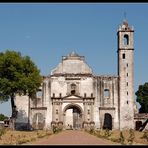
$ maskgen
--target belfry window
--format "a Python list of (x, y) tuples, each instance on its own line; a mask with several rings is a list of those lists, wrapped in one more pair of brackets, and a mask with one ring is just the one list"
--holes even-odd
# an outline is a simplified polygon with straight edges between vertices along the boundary
[(129, 37), (126, 33), (124, 36), (124, 44), (125, 46), (129, 44)]
[(76, 92), (76, 84), (71, 84), (71, 93), (73, 96)]

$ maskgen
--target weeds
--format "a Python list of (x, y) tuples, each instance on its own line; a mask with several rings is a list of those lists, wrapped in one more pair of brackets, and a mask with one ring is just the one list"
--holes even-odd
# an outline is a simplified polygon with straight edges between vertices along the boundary
[(134, 131), (135, 130), (131, 129), (129, 131), (129, 136), (128, 140), (129, 144), (133, 144), (133, 143), (135, 136)]
[(1, 128), (0, 131), (0, 141), (2, 136), (3, 135), (4, 135), (6, 131), (5, 128)]
[(125, 140), (124, 136), (123, 135), (122, 131), (120, 131), (119, 143), (120, 142), (122, 144), (124, 144)]
[(33, 141), (39, 138), (41, 138), (45, 136), (50, 135), (53, 133), (50, 131), (46, 132), (48, 131), (42, 131), (44, 130), (40, 131), (39, 130), (30, 132), (20, 131), (9, 131), (11, 130), (7, 131), (5, 135), (4, 135), (0, 141), (0, 144), (11, 145), (17, 145), (22, 144), (24, 143)]
[(146, 139), (147, 143), (148, 141), (148, 131), (144, 131), (144, 133), (142, 137), (142, 139)]
[(111, 136), (111, 134), (109, 130), (110, 129), (105, 129), (104, 136), (105, 138), (109, 138), (107, 137)]
[(55, 126), (53, 126), (52, 130), (54, 134), (57, 133), (61, 132), (62, 130), (62, 128)]
[(90, 128), (89, 132), (90, 134), (94, 134), (94, 128)]

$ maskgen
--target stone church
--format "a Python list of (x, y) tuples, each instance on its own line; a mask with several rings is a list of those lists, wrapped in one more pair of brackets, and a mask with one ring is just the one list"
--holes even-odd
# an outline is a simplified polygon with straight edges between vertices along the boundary
[(30, 98), (27, 96), (17, 96), (15, 100), (16, 107), (18, 111), (16, 121), (16, 129), (28, 127), (34, 129), (49, 129), (53, 126), (59, 126), (65, 129), (70, 129), (68, 128), (77, 129), (86, 128), (91, 126), (97, 129), (105, 128), (107, 127), (111, 129), (133, 129), (135, 125), (134, 120), (134, 106), (135, 108), (134, 92), (134, 38), (133, 40), (134, 31), (133, 27), (128, 25), (127, 20), (124, 20), (118, 29), (117, 34), (117, 47), (118, 71), (117, 75), (112, 76), (110, 75), (98, 75), (94, 74), (90, 66), (86, 63), (84, 55), (83, 57), (74, 52), (62, 57), (61, 61), (56, 68), (52, 70), (50, 75), (42, 77), (44, 78), (40, 89), (37, 93), (36, 98)]

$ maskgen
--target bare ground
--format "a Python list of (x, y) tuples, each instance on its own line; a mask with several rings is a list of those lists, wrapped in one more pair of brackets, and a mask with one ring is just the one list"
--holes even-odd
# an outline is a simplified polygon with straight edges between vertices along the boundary
[(40, 139), (37, 141), (32, 142), (27, 144), (32, 145), (120, 145), (118, 144), (113, 142), (105, 139), (99, 138), (93, 135), (90, 135), (90, 134), (83, 131), (71, 130), (65, 130), (67, 131), (63, 131), (57, 134), (54, 134), (44, 138)]

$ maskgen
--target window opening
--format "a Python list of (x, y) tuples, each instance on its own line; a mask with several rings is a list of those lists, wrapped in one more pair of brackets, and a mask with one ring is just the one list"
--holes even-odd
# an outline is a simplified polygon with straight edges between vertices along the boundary
[(123, 59), (125, 59), (125, 53), (123, 53), (122, 56)]
[(104, 96), (105, 98), (109, 98), (109, 91), (110, 90), (106, 89), (104, 91)]
[(129, 43), (129, 38), (127, 34), (125, 34), (124, 37), (124, 45), (128, 45)]

